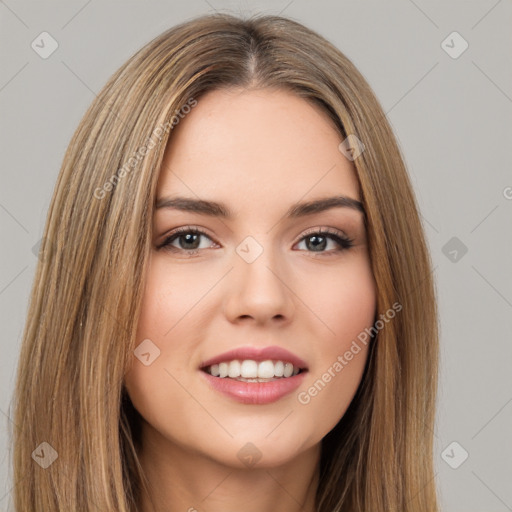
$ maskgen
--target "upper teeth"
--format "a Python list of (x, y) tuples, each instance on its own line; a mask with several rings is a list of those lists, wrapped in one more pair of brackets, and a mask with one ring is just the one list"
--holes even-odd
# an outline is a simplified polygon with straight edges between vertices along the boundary
[(253, 360), (235, 360), (227, 362), (222, 362), (218, 364), (213, 364), (205, 370), (215, 377), (246, 378), (262, 378), (285, 377), (290, 377), (299, 373), (299, 368), (288, 362), (267, 360), (258, 363)]

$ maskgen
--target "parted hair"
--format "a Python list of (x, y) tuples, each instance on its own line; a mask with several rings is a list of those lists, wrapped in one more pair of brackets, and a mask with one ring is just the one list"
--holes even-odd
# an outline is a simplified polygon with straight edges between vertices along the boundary
[[(151, 232), (157, 182), (166, 146), (172, 143), (172, 127), (206, 92), (224, 88), (288, 90), (323, 109), (344, 138), (354, 134), (366, 148), (353, 162), (360, 186), (372, 270), (377, 287), (377, 317), (398, 302), (403, 309), (373, 337), (361, 383), (347, 411), (323, 440), (316, 502), (317, 512), (438, 512), (433, 466), (433, 436), (438, 365), (438, 322), (432, 267), (415, 197), (395, 136), (369, 84), (348, 58), (328, 40), (295, 20), (279, 16), (261, 14), (244, 19), (226, 13), (196, 17), (170, 28), (144, 46), (114, 73), (89, 107), (69, 143), (50, 204), (23, 334), (13, 401), (12, 454), (14, 504), (16, 512), (136, 512), (148, 485), (139, 460), (139, 421), (124, 387), (124, 376), (132, 363), (135, 337), (151, 244)], [(40, 446), (53, 449), (58, 456), (46, 469), (36, 462), (32, 452)]]

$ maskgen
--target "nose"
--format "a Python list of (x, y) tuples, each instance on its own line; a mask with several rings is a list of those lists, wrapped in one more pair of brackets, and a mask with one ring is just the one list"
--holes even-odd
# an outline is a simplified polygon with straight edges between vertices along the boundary
[(229, 283), (226, 290), (226, 298), (224, 302), (224, 313), (229, 320), (234, 323), (253, 320), (256, 324), (263, 325), (273, 321), (283, 325), (291, 321), (295, 310), (294, 294), (290, 276), (286, 271), (285, 262), (276, 258), (271, 249), (265, 247), (262, 253), (253, 262), (248, 262), (235, 251), (233, 269), (228, 276)]

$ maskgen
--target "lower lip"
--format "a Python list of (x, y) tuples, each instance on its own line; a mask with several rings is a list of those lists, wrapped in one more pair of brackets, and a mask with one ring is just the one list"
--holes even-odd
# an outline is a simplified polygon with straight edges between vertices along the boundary
[(244, 382), (229, 378), (225, 378), (215, 377), (203, 371), (200, 371), (214, 389), (239, 402), (247, 404), (268, 404), (276, 401), (291, 393), (299, 387), (303, 380), (307, 371), (303, 371), (295, 376), (286, 378), (280, 378), (273, 381), (263, 382)]

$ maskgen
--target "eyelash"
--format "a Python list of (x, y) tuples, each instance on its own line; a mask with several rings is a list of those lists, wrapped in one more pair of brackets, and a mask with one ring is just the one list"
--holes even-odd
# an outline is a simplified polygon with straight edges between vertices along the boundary
[[(336, 242), (340, 248), (328, 251), (323, 251), (316, 253), (321, 256), (329, 256), (333, 254), (337, 254), (353, 247), (354, 240), (329, 229), (325, 228), (314, 228), (309, 230), (301, 237), (297, 243), (299, 243), (313, 235), (322, 235)], [(173, 252), (185, 252), (188, 258), (193, 256), (203, 249), (186, 250), (174, 247), (170, 245), (170, 244), (184, 234), (192, 234), (203, 235), (211, 240), (211, 237), (204, 231), (198, 228), (190, 226), (178, 228), (165, 238), (163, 242), (157, 247), (158, 250), (163, 249)], [(314, 251), (305, 251), (310, 252), (315, 255)]]

